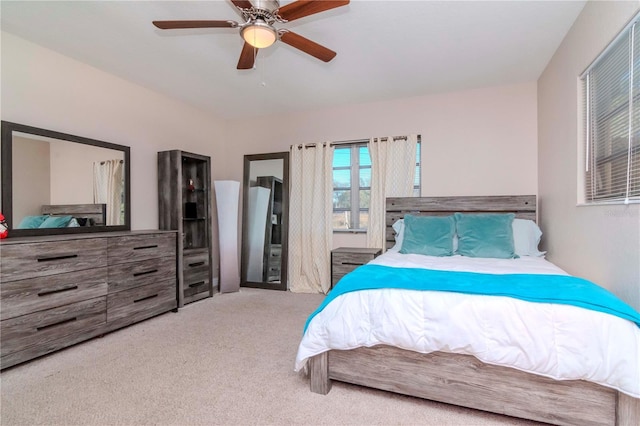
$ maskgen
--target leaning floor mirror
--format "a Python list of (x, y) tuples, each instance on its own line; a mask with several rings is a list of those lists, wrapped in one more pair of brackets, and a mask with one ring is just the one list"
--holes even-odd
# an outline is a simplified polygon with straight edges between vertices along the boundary
[(243, 221), (241, 266), (241, 286), (282, 290), (287, 290), (287, 258), (289, 187), (289, 152), (244, 155), (243, 201)]

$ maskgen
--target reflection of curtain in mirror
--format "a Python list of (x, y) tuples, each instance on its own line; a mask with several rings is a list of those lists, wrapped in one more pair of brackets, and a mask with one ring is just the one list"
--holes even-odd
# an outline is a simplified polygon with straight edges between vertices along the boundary
[(266, 226), (270, 195), (270, 189), (263, 187), (250, 187), (248, 197), (249, 206), (248, 211), (248, 222), (246, 231), (248, 236), (248, 252), (247, 275), (246, 280), (252, 282), (259, 282), (266, 281), (266, 277), (263, 277), (263, 264), (264, 258)]
[(289, 250), (288, 277), (291, 292), (327, 293), (331, 285), (330, 266), (330, 254), (332, 242), (332, 206), (333, 178), (332, 174), (333, 148), (329, 143), (291, 147), (291, 192), (289, 216)]
[(94, 203), (106, 203), (106, 225), (118, 225), (122, 224), (121, 215), (123, 200), (123, 190), (124, 186), (123, 175), (123, 165), (121, 160), (108, 160), (93, 163), (94, 175)]

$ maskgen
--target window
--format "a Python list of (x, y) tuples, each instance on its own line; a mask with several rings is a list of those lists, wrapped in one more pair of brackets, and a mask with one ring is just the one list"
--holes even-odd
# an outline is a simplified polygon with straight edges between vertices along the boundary
[[(371, 177), (371, 162), (367, 142), (363, 141), (347, 144), (341, 144), (335, 147), (333, 159), (333, 231), (347, 230), (352, 231), (365, 232), (368, 224)], [(416, 151), (416, 169), (414, 185), (414, 196), (420, 196), (420, 141), (418, 141)]]
[(583, 111), (585, 159), (585, 195), (583, 200), (587, 203), (640, 201), (640, 24), (637, 16), (589, 67), (581, 77), (583, 94)]

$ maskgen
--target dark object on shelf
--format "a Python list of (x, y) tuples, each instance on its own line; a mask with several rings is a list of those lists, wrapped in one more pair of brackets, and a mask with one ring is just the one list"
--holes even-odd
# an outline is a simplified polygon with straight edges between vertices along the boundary
[(194, 202), (186, 202), (185, 205), (184, 217), (187, 218), (192, 219), (196, 219), (197, 217), (197, 204)]

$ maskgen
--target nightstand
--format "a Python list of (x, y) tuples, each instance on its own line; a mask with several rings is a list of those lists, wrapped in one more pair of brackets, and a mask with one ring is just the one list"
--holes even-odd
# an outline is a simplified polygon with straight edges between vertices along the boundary
[(331, 273), (332, 281), (331, 288), (346, 274), (352, 271), (356, 268), (369, 262), (381, 254), (382, 250), (377, 248), (339, 247), (331, 251)]

